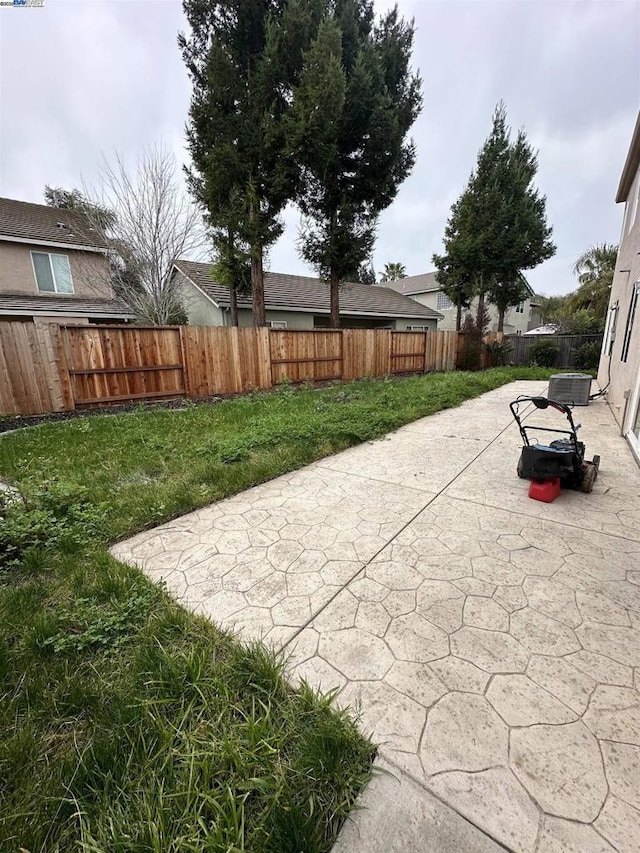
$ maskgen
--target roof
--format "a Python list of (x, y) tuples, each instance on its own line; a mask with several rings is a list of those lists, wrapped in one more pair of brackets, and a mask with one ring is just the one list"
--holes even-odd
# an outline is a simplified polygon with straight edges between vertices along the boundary
[(394, 281), (386, 282), (382, 285), (392, 289), (400, 294), (408, 296), (422, 293), (438, 291), (440, 288), (436, 278), (436, 271), (417, 275), (405, 277)]
[[(405, 296), (411, 296), (429, 292), (436, 292), (442, 290), (437, 280), (437, 273), (434, 271), (427, 273), (406, 277), (394, 281), (385, 283), (386, 286)], [(535, 295), (533, 290), (522, 273), (519, 274), (531, 298)]]
[(0, 239), (34, 243), (55, 244), (87, 250), (104, 250), (107, 246), (104, 239), (83, 214), (72, 210), (55, 208), (44, 205), (0, 197)]
[[(340, 312), (347, 315), (394, 317), (417, 319), (442, 319), (442, 314), (405, 297), (389, 288), (346, 282), (340, 286)], [(330, 314), (330, 290), (326, 283), (312, 277), (264, 272), (265, 308), (289, 311), (307, 311)], [(229, 289), (212, 281), (210, 276), (211, 264), (179, 260), (174, 266), (220, 307), (229, 307)], [(239, 295), (239, 308), (251, 308), (251, 297)]]
[(546, 324), (541, 326), (540, 326), (523, 333), (526, 336), (549, 335), (555, 335), (558, 331), (558, 327), (554, 324)]
[(112, 318), (120, 320), (135, 319), (135, 315), (125, 304), (118, 300), (68, 295), (53, 295), (27, 294), (17, 291), (0, 292), (0, 316), (13, 315), (83, 316), (90, 318)]
[(640, 166), (640, 111), (639, 111), (634, 130), (630, 146), (621, 176), (615, 200), (618, 203), (626, 201), (630, 191), (637, 172)]

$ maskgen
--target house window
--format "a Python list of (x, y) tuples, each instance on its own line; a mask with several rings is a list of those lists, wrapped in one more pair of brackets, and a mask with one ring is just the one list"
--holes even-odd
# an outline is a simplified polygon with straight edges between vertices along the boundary
[(278, 320), (280, 321), (267, 321), (267, 327), (273, 329), (287, 329), (287, 321)]
[(437, 299), (437, 310), (441, 311), (453, 309), (454, 305), (446, 294), (442, 292), (438, 292)]
[(68, 255), (35, 252), (31, 252), (32, 259), (38, 290), (44, 292), (67, 293), (73, 293), (73, 285)]
[(621, 361), (626, 363), (630, 346), (632, 335), (639, 293), (640, 293), (640, 278), (634, 284), (632, 292), (630, 305), (626, 323), (621, 355)]
[(524, 301), (521, 301), (521, 302), (517, 304), (515, 308), (515, 312), (519, 314), (524, 314), (524, 309), (525, 305)]
[(609, 308), (604, 332), (602, 349), (601, 354), (607, 357), (611, 357), (615, 340), (618, 309), (618, 301), (613, 306)]
[(420, 332), (424, 332), (429, 331), (429, 327), (425, 325), (409, 325), (406, 327), (406, 331)]

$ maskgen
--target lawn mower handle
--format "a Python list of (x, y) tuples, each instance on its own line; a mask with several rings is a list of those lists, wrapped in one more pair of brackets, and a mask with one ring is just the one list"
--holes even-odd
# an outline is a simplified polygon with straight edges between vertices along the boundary
[(532, 402), (537, 409), (544, 409), (551, 407), (567, 416), (571, 430), (575, 442), (577, 430), (573, 420), (571, 406), (551, 400), (547, 398), (538, 396), (520, 396), (510, 403), (510, 409), (522, 436), (526, 444), (530, 444), (518, 412), (519, 404)]

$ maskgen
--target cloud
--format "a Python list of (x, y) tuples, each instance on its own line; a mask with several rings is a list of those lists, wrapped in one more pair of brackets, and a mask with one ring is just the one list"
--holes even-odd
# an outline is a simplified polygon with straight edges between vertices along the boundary
[[(463, 189), (489, 127), (495, 102), (504, 98), (513, 128), (524, 127), (539, 152), (538, 187), (548, 198), (548, 211), (558, 249), (557, 256), (527, 275), (535, 288), (551, 293), (565, 292), (574, 286), (570, 268), (575, 257), (593, 242), (617, 242), (623, 213), (613, 200), (637, 113), (640, 78), (640, 53), (637, 49), (640, 4), (626, 0), (542, 2), (530, 0), (398, 0), (402, 15), (415, 18), (417, 28), (413, 61), (423, 79), (424, 109), (412, 131), (418, 152), (416, 167), (390, 208), (381, 215), (374, 258), (377, 271), (388, 261), (402, 261), (412, 274), (432, 269), (431, 254), (439, 250), (450, 206)], [(100, 159), (117, 148), (131, 161), (144, 146), (162, 140), (185, 160), (184, 131), (190, 96), (189, 82), (176, 43), (177, 32), (186, 27), (179, 0), (46, 0), (44, 9), (0, 9), (0, 194), (41, 202), (44, 183), (70, 187), (95, 180)], [(309, 271), (297, 254), (298, 215), (292, 206), (285, 211), (286, 232), (270, 252), (270, 268), (293, 272)], [(395, 5), (389, 0), (375, 0), (378, 14)]]

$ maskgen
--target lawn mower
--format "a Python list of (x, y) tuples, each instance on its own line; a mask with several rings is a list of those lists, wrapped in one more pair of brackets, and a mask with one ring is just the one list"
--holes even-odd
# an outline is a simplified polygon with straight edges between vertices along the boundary
[[(509, 407), (517, 424), (524, 443), (517, 467), (518, 477), (533, 481), (530, 488), (530, 497), (545, 501), (553, 500), (557, 495), (561, 487), (582, 491), (587, 493), (591, 492), (597, 477), (601, 458), (597, 454), (592, 461), (585, 460), (585, 444), (578, 440), (577, 434), (580, 424), (575, 425), (570, 406), (544, 397), (519, 396)], [(565, 415), (569, 424), (569, 429), (560, 430), (545, 426), (523, 425), (519, 407), (530, 402), (539, 410), (552, 408)], [(548, 445), (530, 441), (528, 433), (535, 431), (555, 433), (563, 436), (550, 441)]]

